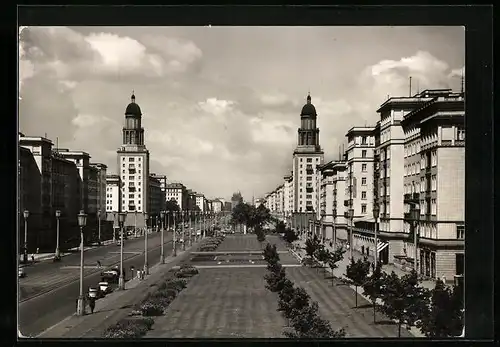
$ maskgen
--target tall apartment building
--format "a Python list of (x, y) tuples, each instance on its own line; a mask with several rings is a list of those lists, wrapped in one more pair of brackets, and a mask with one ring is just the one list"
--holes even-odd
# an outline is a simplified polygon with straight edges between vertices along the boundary
[(348, 171), (345, 201), (346, 206), (353, 209), (354, 215), (353, 214), (354, 221), (371, 219), (373, 206), (373, 165), (375, 145), (374, 131), (376, 127), (353, 127), (348, 131), (346, 135), (348, 142), (346, 151), (347, 157), (347, 169)]
[(379, 167), (378, 201), (380, 210), (380, 221), (379, 228), (382, 241), (389, 242), (389, 249), (380, 254), (382, 262), (392, 262), (407, 251), (404, 240), (406, 236), (400, 232), (404, 231), (404, 204), (403, 200), (404, 192), (405, 163), (404, 159), (405, 137), (401, 124), (405, 115), (432, 99), (424, 92), (411, 97), (392, 97), (383, 103), (377, 111), (380, 115), (380, 143), (378, 147)]
[[(465, 205), (465, 159), (464, 94), (445, 90), (425, 90), (417, 96), (426, 101), (405, 115), (401, 123), (404, 133), (404, 207), (405, 215), (403, 227), (406, 234), (415, 226), (419, 234), (417, 259), (419, 272), (425, 276), (434, 278), (444, 276), (450, 280), (456, 275), (464, 275)], [(411, 262), (414, 257), (414, 242), (407, 238), (403, 243), (403, 256)], [(416, 221), (411, 218), (410, 212), (411, 205), (420, 206), (420, 218)]]
[(284, 211), (284, 184), (282, 184), (278, 186), (275, 191), (275, 196), (276, 212), (278, 215), (282, 215)]
[(318, 176), (318, 182), (317, 187), (319, 202), (318, 219), (320, 227), (316, 229), (316, 236), (322, 240), (333, 239), (333, 203), (334, 199), (333, 190), (333, 161), (317, 166)]
[(106, 176), (106, 204), (107, 220), (114, 220), (109, 218), (113, 213), (121, 211), (121, 204), (122, 198), (121, 189), (122, 183), (119, 175), (110, 174)]
[[(57, 221), (55, 213), (58, 209), (61, 213), (59, 220), (61, 230), (64, 230), (64, 234), (60, 235), (60, 247), (64, 248), (79, 237), (79, 230), (77, 222), (77, 215), (82, 208), (88, 215), (88, 227), (91, 231), (97, 227), (96, 211), (89, 211), (89, 196), (92, 197), (94, 193), (90, 188), (96, 187), (97, 180), (89, 182), (89, 154), (84, 152), (70, 151), (66, 149), (53, 149), (53, 142), (43, 137), (33, 137), (19, 134), (19, 195), (20, 221), (21, 230), (24, 231), (24, 219), (21, 214), (25, 209), (30, 212), (28, 220), (28, 248), (30, 252), (38, 248), (42, 251), (50, 250), (55, 247)], [(93, 233), (87, 233), (89, 239)]]
[(294, 201), (293, 212), (312, 212), (318, 210), (317, 201), (317, 193), (315, 190), (315, 184), (317, 180), (316, 166), (323, 164), (324, 158), (324, 153), (320, 146), (319, 137), (319, 128), (316, 127), (317, 115), (315, 107), (311, 102), (311, 96), (307, 95), (307, 100), (301, 111), (301, 125), (298, 131), (298, 144), (293, 154), (293, 193)]
[(293, 210), (293, 173), (289, 173), (291, 174), (284, 176), (283, 193), (284, 206), (284, 210), (285, 214), (289, 215)]
[(196, 192), (191, 190), (192, 189), (188, 189), (187, 192), (187, 209), (188, 211), (192, 211), (196, 210)]
[(219, 199), (216, 199), (212, 200), (212, 212), (217, 213), (222, 211), (223, 204), (221, 200)]
[(348, 208), (344, 203), (346, 196), (346, 188), (348, 183), (347, 179), (348, 175), (348, 167), (347, 162), (343, 160), (334, 161), (331, 168), (332, 172), (333, 192), (332, 212), (333, 224), (333, 239), (347, 241), (348, 239), (347, 226), (348, 220), (345, 216)]
[(97, 200), (96, 202), (98, 211), (101, 211), (100, 218), (102, 219), (106, 219), (106, 189), (107, 165), (100, 163), (90, 163), (90, 166), (96, 168), (98, 172), (97, 181)]
[(150, 173), (150, 177), (152, 177), (156, 179), (160, 182), (160, 186), (162, 197), (162, 201), (160, 205), (160, 209), (161, 211), (165, 210), (166, 206), (167, 197), (166, 192), (167, 194), (167, 179), (166, 175), (163, 175), (154, 173)]
[(121, 212), (127, 212), (127, 217), (125, 223), (126, 226), (130, 226), (135, 225), (135, 211), (137, 211), (137, 227), (144, 227), (144, 217), (143, 212), (147, 212), (149, 199), (148, 192), (149, 166), (150, 154), (144, 143), (144, 129), (142, 126), (142, 113), (140, 108), (136, 101), (134, 93), (131, 97), (131, 101), (126, 108), (124, 124), (122, 131), (123, 138), (122, 145), (117, 151), (117, 169), (123, 183), (122, 190), (122, 197)]
[(149, 197), (148, 201), (147, 210), (150, 217), (154, 220), (158, 219), (159, 217), (165, 202), (165, 198), (162, 191), (161, 187), (161, 183), (160, 179), (156, 176), (150, 175), (148, 181), (148, 197)]
[(200, 193), (197, 193), (195, 196), (195, 202), (196, 206), (203, 212), (206, 211), (206, 200), (204, 195)]
[(172, 200), (172, 199), (176, 201), (178, 205), (181, 210), (187, 210), (188, 208), (188, 196), (186, 187), (181, 183), (175, 182), (173, 183), (168, 183), (166, 186), (166, 200), (168, 201)]

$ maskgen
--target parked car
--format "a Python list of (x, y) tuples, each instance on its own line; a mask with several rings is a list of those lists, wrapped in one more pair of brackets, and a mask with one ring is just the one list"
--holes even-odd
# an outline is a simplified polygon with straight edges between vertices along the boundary
[(111, 270), (107, 270), (101, 273), (101, 276), (102, 282), (116, 283), (118, 282), (119, 274), (119, 270), (117, 269), (113, 269)]
[(24, 278), (26, 275), (26, 271), (25, 273), (24, 267), (19, 267), (18, 270), (18, 278)]
[(108, 282), (106, 281), (101, 281), (103, 282), (99, 282), (99, 288), (100, 292), (102, 292), (104, 296), (112, 291), (110, 286)]
[(93, 287), (90, 287), (89, 290), (88, 296), (92, 298), (96, 298), (96, 299), (100, 297), (100, 295), (98, 289)]

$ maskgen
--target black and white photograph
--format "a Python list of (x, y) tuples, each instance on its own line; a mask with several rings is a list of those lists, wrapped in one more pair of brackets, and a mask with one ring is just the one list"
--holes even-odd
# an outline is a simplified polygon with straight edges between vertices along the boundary
[(204, 26), (19, 26), (18, 157), (18, 336), (23, 338), (96, 339), (242, 338), (337, 339), (362, 338), (463, 338), (465, 334), (464, 276), (465, 260), (465, 27), (457, 26)]

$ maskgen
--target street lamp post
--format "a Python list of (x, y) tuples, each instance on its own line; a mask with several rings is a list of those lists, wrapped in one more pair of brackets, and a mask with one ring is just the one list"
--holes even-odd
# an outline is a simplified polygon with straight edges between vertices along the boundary
[(418, 206), (419, 205), (414, 204), (413, 206), (412, 204), (412, 211), (414, 226), (413, 234), (414, 238), (414, 269), (418, 274), (418, 266), (417, 262), (418, 250), (418, 233), (420, 214), (420, 210)]
[(144, 231), (145, 239), (145, 248), (144, 267), (144, 272), (147, 276), (149, 274), (148, 263), (148, 219), (149, 217), (147, 212), (144, 213), (145, 227), (145, 233)]
[(349, 259), (353, 259), (352, 258), (353, 249), (352, 251), (353, 245), (352, 239), (353, 237), (353, 225), (354, 209), (351, 207), (349, 210), (350, 227), (349, 228), (349, 244), (348, 242), (349, 248)]
[(191, 226), (192, 228), (191, 219), (192, 215), (191, 211), (188, 211), (188, 234), (189, 246), (191, 246)]
[(55, 258), (58, 259), (60, 258), (60, 251), (59, 247), (60, 237), (60, 220), (61, 212), (60, 210), (56, 210), (55, 212), (56, 218), (56, 243)]
[(117, 212), (113, 212), (113, 243), (117, 242), (116, 241), (116, 230), (115, 226), (117, 222)]
[(185, 211), (181, 211), (182, 217), (182, 249), (184, 252), (186, 248), (185, 229), (185, 219), (186, 213)]
[(100, 246), (101, 240), (101, 211), (99, 208), (98, 213), (98, 242)]
[(124, 274), (123, 261), (124, 238), (124, 224), (126, 217), (126, 213), (122, 212), (123, 213), (119, 213), (119, 217), (120, 239), (120, 261), (119, 278), (118, 289), (120, 290), (124, 290), (125, 288)]
[(136, 209), (134, 212), (135, 219), (134, 230), (134, 237), (137, 238), (137, 213), (138, 213)]
[(374, 262), (376, 267), (378, 263), (378, 221), (380, 210), (378, 203), (377, 205), (376, 203), (373, 209), (373, 216), (375, 220), (374, 231), (374, 243), (375, 247), (374, 254)]
[[(160, 263), (163, 264), (165, 263), (164, 254), (164, 225), (165, 211), (161, 211), (160, 213), (161, 219), (160, 218), (161, 237), (161, 248)], [(169, 211), (167, 211), (167, 220)]]
[(23, 261), (26, 265), (28, 261), (28, 222), (29, 212), (28, 210), (24, 210), (23, 214), (24, 220), (24, 248)]
[(333, 218), (333, 244), (336, 249), (337, 246), (337, 239), (336, 230), (336, 226), (337, 210), (335, 209), (334, 208), (332, 212)]
[(176, 227), (176, 221), (177, 211), (174, 211), (173, 214), (173, 255), (174, 257), (177, 256), (176, 249), (176, 236), (177, 232)]
[(83, 290), (84, 270), (84, 237), (83, 228), (86, 226), (87, 216), (82, 209), (78, 215), (78, 224), (80, 228), (80, 234), (81, 238), (80, 243), (80, 279), (79, 296), (77, 302), (77, 315), (81, 316), (85, 315), (85, 299)]

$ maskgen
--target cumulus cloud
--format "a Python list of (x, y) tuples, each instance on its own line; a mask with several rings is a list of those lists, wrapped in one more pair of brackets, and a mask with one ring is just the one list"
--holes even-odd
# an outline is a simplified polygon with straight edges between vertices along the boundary
[[(449, 86), (459, 88), (462, 60), (456, 58), (456, 51), (440, 51), (441, 43), (430, 38), (411, 44), (411, 33), (405, 32), (406, 41), (386, 40), (391, 31), (380, 30), (368, 37), (370, 42), (362, 42), (365, 36), (356, 29), (356, 45), (349, 47), (348, 29), (307, 29), (307, 35), (295, 28), (292, 36), (286, 28), (246, 29), (240, 31), (230, 28), (207, 32), (196, 28), (105, 28), (29, 27), (20, 29), (19, 62), (19, 81), (20, 85), (19, 118), (20, 130), (29, 135), (47, 135), (54, 140), (58, 136), (60, 146), (88, 151), (94, 161), (104, 162), (112, 172), (116, 169), (116, 150), (121, 144), (125, 108), (133, 89), (143, 112), (142, 124), (145, 129), (145, 142), (151, 154), (151, 171), (167, 175), (169, 181), (181, 181), (190, 188), (211, 196), (230, 197), (233, 191), (240, 190), (247, 199), (254, 193), (258, 196), (275, 187), (291, 169), (291, 156), (297, 140), (297, 129), (300, 125), (300, 111), (311, 86), (313, 104), (317, 108), (321, 143), (327, 160), (337, 157), (338, 148), (345, 140), (345, 132), (354, 125), (374, 124), (377, 119), (376, 108), (390, 95), (407, 95), (409, 75), (420, 89)], [(378, 35), (383, 38), (380, 52), (376, 53), (372, 44)], [(296, 54), (299, 41), (302, 50), (312, 54)], [(445, 36), (447, 47), (451, 47), (450, 40)], [(462, 47), (464, 42), (457, 42), (456, 47)], [(263, 44), (262, 33), (267, 33)]]

